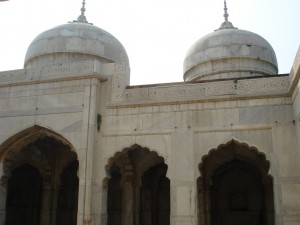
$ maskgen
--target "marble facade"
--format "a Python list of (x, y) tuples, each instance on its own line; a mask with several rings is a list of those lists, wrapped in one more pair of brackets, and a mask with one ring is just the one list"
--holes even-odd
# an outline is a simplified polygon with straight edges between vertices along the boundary
[[(276, 57), (271, 46), (265, 41), (255, 47), (241, 43), (250, 32), (237, 31), (228, 20), (227, 8), (225, 3), (225, 21), (219, 29), (219, 33), (239, 34), (236, 43), (220, 47), (224, 40), (218, 36), (217, 51), (213, 45), (209, 46), (211, 61), (206, 60), (207, 48), (186, 59), (185, 82), (130, 86), (130, 69), (126, 51), (116, 39), (99, 28), (95, 28), (85, 20), (72, 22), (42, 33), (29, 48), (23, 69), (0, 72), (0, 225), (75, 225), (234, 225), (238, 224), (295, 225), (300, 224), (300, 93), (300, 48), (289, 74), (278, 74)], [(267, 54), (266, 59), (254, 58), (255, 54)], [(227, 67), (229, 60), (233, 67)], [(228, 32), (221, 29), (234, 29)], [(211, 75), (216, 69), (220, 72)], [(262, 37), (252, 34), (257, 39)]]
[(144, 148), (162, 158), (167, 167), (166, 177), (170, 180), (170, 224), (205, 224), (203, 219), (197, 198), (197, 180), (201, 175), (198, 167), (212, 151), (232, 143), (256, 149), (257, 153), (263, 155), (270, 165), (268, 173), (273, 179), (274, 201), (274, 217), (276, 224), (293, 225), (300, 222), (298, 198), (300, 191), (298, 181), (300, 176), (299, 159), (299, 96), (300, 56), (299, 51), (290, 74), (265, 78), (239, 79), (190, 83), (173, 83), (161, 85), (126, 86), (122, 80), (122, 76), (129, 71), (123, 64), (113, 63), (98, 65), (95, 61), (91, 61), (34, 69), (0, 72), (1, 135), (1, 199), (1, 224), (4, 224), (7, 181), (12, 171), (6, 171), (6, 160), (18, 154), (21, 148), (39, 139), (50, 137), (76, 153), (79, 164), (78, 174), (79, 186), (77, 224), (104, 224), (107, 219), (107, 182), (110, 178), (108, 167), (116, 156), (129, 148)]

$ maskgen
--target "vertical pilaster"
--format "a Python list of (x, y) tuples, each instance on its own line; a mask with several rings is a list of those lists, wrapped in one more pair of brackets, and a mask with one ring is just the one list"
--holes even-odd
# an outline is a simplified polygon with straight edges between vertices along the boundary
[(173, 151), (172, 150), (171, 162), (169, 166), (170, 173), (171, 199), (171, 224), (174, 225), (195, 225), (195, 214), (196, 212), (195, 207), (196, 195), (195, 186), (196, 188), (194, 173), (194, 167), (193, 160), (194, 162), (193, 149), (193, 131), (187, 129), (185, 130), (178, 130), (172, 134), (172, 138), (171, 143)]
[(95, 136), (97, 125), (96, 126), (97, 108), (97, 94), (98, 88), (100, 81), (94, 78), (93, 78), (86, 84), (84, 100), (83, 122), (82, 133), (83, 138), (82, 143), (83, 143), (82, 148), (83, 147), (80, 159), (79, 158), (81, 164), (79, 168), (80, 172), (79, 183), (79, 204), (83, 204), (83, 207), (78, 207), (78, 218), (77, 225), (87, 224), (91, 224), (92, 220), (92, 190), (93, 168), (93, 164), (94, 158), (93, 156), (95, 148)]

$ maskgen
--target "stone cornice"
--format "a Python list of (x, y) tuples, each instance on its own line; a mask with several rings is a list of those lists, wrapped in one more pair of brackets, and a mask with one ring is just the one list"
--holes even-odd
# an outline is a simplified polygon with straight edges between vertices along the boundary
[(94, 77), (101, 80), (106, 80), (108, 75), (103, 73), (103, 71), (107, 71), (105, 69), (106, 65), (100, 63), (94, 60), (86, 61), (75, 63), (71, 63), (60, 65), (56, 65), (47, 67), (28, 69), (24, 69), (8, 71), (0, 72), (0, 87), (22, 85), (35, 83), (56, 82), (62, 80), (67, 80), (82, 79), (88, 77)]
[[(273, 76), (275, 77), (246, 79), (233, 79), (220, 81), (216, 81), (197, 83), (179, 83), (160, 85), (127, 87), (119, 96), (118, 102), (115, 98), (110, 105), (112, 107), (118, 107), (134, 105), (163, 104), (167, 103), (170, 104), (190, 102), (197, 102), (218, 101), (251, 98), (271, 98), (283, 96), (289, 96), (290, 84), (289, 76)], [(121, 89), (117, 92), (120, 93)]]
[(108, 103), (108, 107), (121, 107), (141, 105), (148, 105), (171, 104), (195, 102), (220, 101), (242, 99), (265, 98), (284, 97), (291, 96), (292, 90), (296, 87), (291, 84), (292, 80), (289, 76), (280, 76), (253, 78), (243, 78), (192, 83), (171, 83), (154, 85), (134, 86), (126, 87), (125, 82), (126, 68), (123, 64), (117, 63), (102, 64), (96, 61), (91, 60), (82, 62), (59, 65), (40, 68), (17, 70), (0, 72), (0, 87), (6, 87), (39, 83), (54, 82), (66, 80), (71, 80), (88, 79), (94, 77), (101, 80), (107, 80), (109, 76), (112, 77), (111, 99)]

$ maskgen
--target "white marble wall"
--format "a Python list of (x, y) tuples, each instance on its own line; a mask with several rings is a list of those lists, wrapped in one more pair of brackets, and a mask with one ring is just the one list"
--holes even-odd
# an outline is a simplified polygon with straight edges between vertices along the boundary
[[(90, 152), (94, 152), (94, 138), (90, 140), (95, 129), (95, 119), (96, 115), (95, 111), (97, 101), (96, 99), (97, 87), (100, 82), (96, 79), (85, 79), (83, 80), (73, 80), (47, 83), (33, 84), (19, 86), (5, 87), (0, 89), (0, 116), (0, 138), (2, 146), (20, 132), (36, 125), (47, 128), (60, 135), (71, 144), (77, 154), (79, 162), (79, 168), (78, 175), (80, 182), (79, 193), (78, 224), (83, 224), (83, 216), (88, 209), (91, 203), (85, 199), (90, 198), (86, 186), (90, 186), (91, 180), (91, 168), (89, 167), (92, 156)], [(3, 155), (6, 149), (1, 147), (1, 155)], [(92, 111), (93, 115), (90, 115)]]
[[(300, 178), (299, 162), (293, 117), (292, 106), (288, 99), (284, 98), (228, 101), (213, 103), (189, 103), (159, 106), (155, 105), (130, 108), (131, 107), (109, 109), (103, 117), (103, 121), (99, 135), (101, 142), (102, 163), (107, 164), (109, 158), (119, 151), (136, 143), (153, 151), (164, 157), (168, 165), (168, 176), (171, 181), (171, 212), (172, 224), (197, 224), (196, 189), (196, 181), (200, 174), (198, 168), (203, 156), (207, 154), (212, 149), (233, 139), (241, 143), (246, 143), (250, 146), (255, 146), (259, 151), (264, 153), (271, 164), (270, 173), (274, 178), (275, 194), (276, 213), (278, 222), (282, 221), (282, 215), (289, 213), (282, 211), (282, 198), (286, 197), (282, 193), (283, 180), (295, 183)], [(99, 171), (100, 176), (104, 178), (106, 174)]]
[[(298, 84), (294, 85), (299, 75), (299, 66), (291, 80), (287, 77), (278, 77), (246, 80), (189, 84), (183, 83), (126, 88), (123, 77), (128, 75), (128, 69), (118, 63), (89, 68), (80, 76), (82, 71), (58, 75), (52, 80), (50, 75), (40, 81), (36, 78), (30, 83), (30, 76), (23, 79), (2, 80), (0, 75), (0, 151), (5, 151), (4, 142), (19, 132), (35, 125), (47, 128), (63, 136), (73, 147), (78, 155), (79, 163), (78, 177), (80, 181), (78, 211), (78, 225), (85, 224), (100, 225), (105, 221), (106, 198), (105, 181), (108, 177), (105, 168), (111, 158), (118, 152), (135, 144), (146, 147), (162, 156), (168, 166), (167, 176), (171, 182), (171, 225), (197, 225), (196, 181), (200, 174), (198, 168), (203, 156), (213, 149), (232, 140), (253, 146), (266, 155), (271, 164), (270, 173), (274, 179), (274, 189), (276, 225), (294, 225), (299, 223), (300, 170), (299, 166), (300, 140), (299, 114), (300, 110)], [(97, 113), (102, 116), (101, 131), (97, 131)], [(19, 71), (16, 76), (24, 73)]]

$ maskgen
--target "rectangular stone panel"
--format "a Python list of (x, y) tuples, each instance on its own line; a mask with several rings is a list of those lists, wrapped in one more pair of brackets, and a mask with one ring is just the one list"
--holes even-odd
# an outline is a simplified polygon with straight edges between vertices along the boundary
[[(299, 199), (300, 193), (300, 184), (286, 184), (282, 186), (283, 205), (286, 211), (290, 214), (299, 213), (300, 207), (300, 197)], [(297, 182), (296, 180), (295, 182)]]
[(191, 192), (192, 192), (190, 188), (188, 187), (176, 187), (176, 202), (173, 204), (176, 204), (176, 214), (182, 216), (187, 215), (185, 216), (191, 215), (191, 197), (192, 199)]

